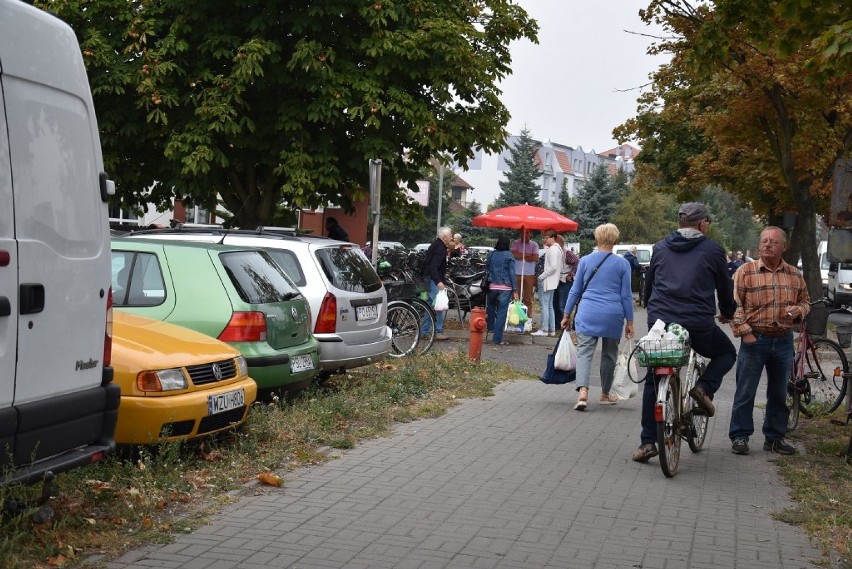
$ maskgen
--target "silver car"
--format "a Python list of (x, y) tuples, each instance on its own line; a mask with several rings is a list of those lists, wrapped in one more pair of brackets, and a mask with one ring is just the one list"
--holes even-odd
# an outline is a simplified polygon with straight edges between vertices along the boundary
[(267, 251), (297, 286), (310, 304), (313, 335), (319, 343), (320, 360), (319, 373), (321, 377), (385, 359), (391, 348), (391, 331), (387, 324), (387, 302), (386, 291), (377, 273), (357, 244), (341, 242), (322, 237), (299, 235), (288, 232), (246, 230), (183, 228), (135, 232), (132, 236), (159, 239), (173, 239), (212, 242), (261, 248)]

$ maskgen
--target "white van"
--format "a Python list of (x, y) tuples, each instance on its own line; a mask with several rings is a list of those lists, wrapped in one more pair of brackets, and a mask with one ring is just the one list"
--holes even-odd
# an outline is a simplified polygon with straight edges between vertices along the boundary
[(637, 251), (636, 255), (639, 262), (643, 267), (647, 268), (650, 263), (652, 254), (653, 246), (652, 244), (618, 244), (613, 248), (613, 252), (618, 255), (624, 256), (629, 251), (631, 247), (636, 247)]
[(0, 484), (32, 483), (42, 479), (48, 484), (53, 474), (100, 459), (114, 448), (113, 437), (120, 398), (119, 386), (112, 384), (111, 333), (110, 249), (107, 203), (115, 188), (104, 173), (99, 138), (88, 81), (78, 43), (69, 25), (18, 0), (0, 0)]
[(827, 296), (832, 303), (834, 307), (852, 304), (852, 263), (837, 263), (833, 262), (828, 264), (827, 279)]

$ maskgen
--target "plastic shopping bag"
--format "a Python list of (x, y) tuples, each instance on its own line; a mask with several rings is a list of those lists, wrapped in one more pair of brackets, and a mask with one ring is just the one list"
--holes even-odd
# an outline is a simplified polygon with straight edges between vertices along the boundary
[(555, 369), (559, 370), (570, 371), (576, 369), (577, 351), (570, 334), (563, 332), (560, 337), (555, 354), (554, 363)]
[(634, 348), (634, 341), (631, 339), (626, 342), (624, 350), (619, 353), (614, 374), (614, 379), (612, 389), (615, 395), (620, 399), (628, 399), (634, 397), (638, 392), (638, 384), (630, 379), (640, 380), (635, 358), (629, 358)]
[(445, 311), (449, 309), (449, 304), (448, 295), (445, 289), (441, 289), (443, 290), (439, 290), (436, 296), (434, 304), (434, 309), (436, 312)]
[(519, 301), (515, 301), (514, 305), (517, 312), (519, 323), (523, 324), (528, 321), (527, 308)]
[(515, 302), (509, 304), (507, 315), (507, 326), (517, 326), (521, 323), (517, 311), (515, 307)]

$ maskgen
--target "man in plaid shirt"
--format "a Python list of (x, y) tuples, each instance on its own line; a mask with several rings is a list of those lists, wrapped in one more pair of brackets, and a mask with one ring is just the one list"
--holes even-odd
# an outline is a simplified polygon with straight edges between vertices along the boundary
[(787, 248), (786, 235), (781, 228), (770, 226), (763, 230), (760, 237), (758, 260), (744, 263), (734, 275), (734, 296), (737, 306), (732, 323), (734, 335), (742, 339), (736, 370), (736, 389), (729, 430), (733, 454), (744, 455), (749, 453), (749, 437), (754, 433), (753, 414), (754, 402), (762, 371), (767, 370), (767, 400), (763, 426), (764, 450), (788, 455), (797, 453), (797, 449), (785, 441), (789, 411), (786, 405), (787, 382), (790, 375), (794, 351), (792, 331), (810, 311), (809, 296), (805, 282), (797, 268), (786, 263), (782, 257)]

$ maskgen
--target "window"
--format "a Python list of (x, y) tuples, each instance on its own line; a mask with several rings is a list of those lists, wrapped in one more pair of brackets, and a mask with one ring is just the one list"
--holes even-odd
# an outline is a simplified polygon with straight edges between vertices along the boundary
[(326, 247), (317, 251), (316, 256), (324, 273), (333, 286), (339, 289), (356, 292), (374, 292), (382, 288), (382, 283), (372, 266), (360, 250), (345, 246), (343, 247)]
[(261, 251), (241, 251), (230, 253), (221, 253), (219, 257), (230, 279), (242, 300), (252, 304), (262, 304), (286, 301), (298, 297), (302, 297), (301, 293), (287, 277), (281, 267), (273, 260), (271, 256)]
[(113, 250), (112, 255), (112, 278), (113, 302), (116, 307), (127, 306), (155, 306), (163, 303), (165, 299), (165, 287), (161, 268), (156, 255), (149, 253), (138, 253), (131, 251), (123, 251)]

